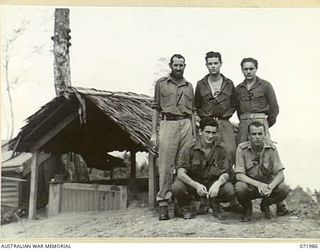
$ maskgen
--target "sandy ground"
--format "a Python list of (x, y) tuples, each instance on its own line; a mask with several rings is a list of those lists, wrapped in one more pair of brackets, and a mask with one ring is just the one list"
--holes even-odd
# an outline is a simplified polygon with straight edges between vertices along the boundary
[[(167, 221), (159, 221), (156, 210), (145, 207), (138, 207), (137, 204), (131, 204), (128, 209), (123, 210), (96, 212), (88, 212), (66, 213), (49, 218), (40, 215), (38, 219), (34, 220), (21, 219), (17, 222), (1, 226), (1, 239), (18, 238), (94, 238), (139, 237), (147, 238), (151, 237), (190, 238), (227, 238), (244, 239), (249, 238), (260, 239), (265, 238), (280, 239), (294, 239), (299, 238), (320, 239), (320, 205), (309, 197), (306, 193), (301, 190), (294, 190), (287, 200), (288, 207), (294, 211), (289, 215), (282, 217), (275, 216), (270, 220), (265, 219), (258, 208), (258, 202), (255, 202), (253, 217), (255, 221), (243, 223), (240, 219), (241, 215), (228, 212), (226, 221), (220, 221), (214, 218), (211, 214), (199, 215), (195, 218), (190, 220), (185, 220), (181, 218), (173, 218)], [(272, 207), (274, 215), (276, 208)]]

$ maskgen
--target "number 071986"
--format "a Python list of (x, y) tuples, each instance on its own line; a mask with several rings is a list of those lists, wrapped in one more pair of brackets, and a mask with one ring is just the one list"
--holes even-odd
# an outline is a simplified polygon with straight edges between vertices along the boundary
[(307, 249), (318, 249), (318, 244), (302, 244), (298, 245), (300, 246), (300, 248), (304, 249), (302, 248)]

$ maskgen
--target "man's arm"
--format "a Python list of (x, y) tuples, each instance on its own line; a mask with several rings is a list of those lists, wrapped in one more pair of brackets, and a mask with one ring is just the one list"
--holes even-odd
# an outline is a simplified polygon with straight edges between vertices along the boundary
[(192, 133), (195, 138), (197, 135), (196, 127), (196, 123), (195, 114), (193, 113), (192, 112), (191, 119)]
[(250, 185), (257, 187), (257, 188), (259, 192), (260, 193), (264, 195), (269, 195), (271, 193), (270, 190), (269, 185), (265, 183), (261, 182), (258, 181), (253, 179), (242, 173), (237, 173), (236, 176), (237, 180), (243, 182), (244, 182)]
[(151, 133), (150, 142), (153, 146), (157, 146), (157, 127), (159, 116), (159, 111), (157, 109), (153, 109), (152, 116), (152, 129)]
[(279, 113), (279, 108), (275, 92), (271, 84), (269, 84), (267, 85), (266, 94), (267, 99), (270, 109), (267, 119), (270, 128), (271, 127), (276, 123), (277, 114), (278, 115)]
[(217, 196), (219, 192), (221, 186), (225, 184), (226, 182), (230, 180), (230, 176), (229, 173), (225, 173), (221, 175), (220, 175), (219, 179), (213, 183), (209, 190), (209, 196), (212, 197), (212, 198)]
[(238, 104), (237, 96), (236, 93), (235, 88), (233, 84), (233, 81), (232, 84), (232, 91), (230, 99), (231, 98), (230, 102), (231, 104), (232, 113), (233, 113), (237, 110)]
[(199, 196), (203, 196), (207, 195), (207, 190), (205, 186), (195, 181), (187, 175), (187, 170), (184, 168), (179, 168), (178, 170), (178, 174), (177, 178), (181, 181), (187, 185), (191, 186), (192, 187), (196, 190), (199, 195)]
[(277, 174), (271, 183), (268, 185), (271, 190), (271, 191), (281, 183), (283, 182), (285, 178), (284, 175), (283, 171), (281, 169), (281, 171), (277, 173)]
[(195, 93), (195, 108), (197, 113), (199, 117), (202, 117), (203, 116), (201, 106), (201, 97), (202, 99), (200, 88), (201, 90), (201, 85), (200, 87), (201, 82), (199, 81), (196, 86)]
[(159, 118), (159, 114), (161, 109), (160, 104), (160, 80), (159, 80), (156, 82), (154, 95), (154, 101), (152, 105), (153, 110), (152, 113), (152, 128), (150, 140), (151, 146), (152, 144), (155, 148), (158, 145), (157, 140), (157, 127)]

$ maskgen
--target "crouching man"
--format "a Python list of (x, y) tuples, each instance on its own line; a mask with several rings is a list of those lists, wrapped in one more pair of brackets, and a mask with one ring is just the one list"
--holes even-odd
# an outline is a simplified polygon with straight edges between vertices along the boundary
[(193, 211), (190, 205), (194, 196), (207, 197), (209, 201), (209, 205), (213, 211), (213, 216), (221, 220), (225, 219), (220, 208), (220, 202), (228, 202), (234, 198), (235, 194), (234, 188), (229, 179), (230, 179), (228, 162), (226, 158), (226, 152), (223, 143), (218, 143), (216, 136), (218, 128), (218, 123), (211, 118), (206, 117), (200, 121), (199, 138), (186, 147), (178, 164), (178, 175), (172, 187), (173, 193), (179, 204), (182, 209), (182, 214), (185, 219), (190, 219), (194, 217)]
[(240, 204), (244, 207), (245, 211), (242, 218), (242, 221), (251, 221), (252, 217), (252, 200), (258, 198), (262, 198), (260, 206), (261, 210), (264, 214), (265, 218), (270, 219), (272, 216), (269, 206), (285, 199), (289, 192), (289, 187), (284, 182), (284, 168), (281, 162), (276, 148), (272, 142), (265, 140), (266, 130), (264, 124), (255, 121), (250, 123), (248, 127), (249, 141), (241, 143), (238, 147), (236, 153), (236, 163), (235, 170), (237, 181), (235, 186), (237, 198)]

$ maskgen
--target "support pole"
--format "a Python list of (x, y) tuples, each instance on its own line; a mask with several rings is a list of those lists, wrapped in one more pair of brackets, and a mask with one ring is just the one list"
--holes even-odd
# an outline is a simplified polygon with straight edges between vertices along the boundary
[(157, 159), (153, 154), (149, 153), (149, 161), (148, 178), (149, 191), (148, 198), (149, 207), (155, 207), (156, 205), (156, 200), (157, 184), (156, 165), (156, 159)]
[(132, 181), (135, 181), (136, 177), (136, 152), (134, 151), (130, 151), (131, 166), (130, 175)]
[(29, 206), (29, 213), (28, 218), (30, 219), (34, 219), (36, 218), (37, 202), (37, 194), (38, 174), (39, 171), (38, 166), (38, 161), (39, 151), (34, 151), (33, 154), (31, 164), (31, 180), (30, 187)]

